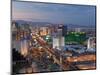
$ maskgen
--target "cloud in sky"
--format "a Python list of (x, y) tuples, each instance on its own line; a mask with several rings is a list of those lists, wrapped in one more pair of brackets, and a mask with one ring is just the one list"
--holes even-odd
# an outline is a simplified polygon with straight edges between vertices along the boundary
[(69, 24), (73, 24), (88, 25), (95, 25), (95, 8), (97, 7), (93, 6), (79, 5), (60, 4), (55, 4), (41, 3), (25, 2), (21, 2), (13, 1), (12, 4), (12, 19), (17, 20), (22, 20), (35, 21), (40, 22), (38, 21), (44, 22), (59, 23)]

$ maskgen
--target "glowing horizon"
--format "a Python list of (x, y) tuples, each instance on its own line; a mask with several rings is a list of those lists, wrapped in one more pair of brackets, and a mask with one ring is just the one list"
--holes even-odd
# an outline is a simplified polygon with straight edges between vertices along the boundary
[(96, 11), (95, 13), (96, 8), (95, 6), (79, 5), (62, 4), (54, 4), (42, 3), (26, 2), (21, 2), (13, 1), (12, 4), (12, 19), (15, 20), (24, 20), (36, 22), (43, 22), (58, 23), (62, 23), (67, 24), (67, 23), (71, 24), (86, 25), (95, 25), (96, 19), (95, 21), (96, 16), (95, 18)]

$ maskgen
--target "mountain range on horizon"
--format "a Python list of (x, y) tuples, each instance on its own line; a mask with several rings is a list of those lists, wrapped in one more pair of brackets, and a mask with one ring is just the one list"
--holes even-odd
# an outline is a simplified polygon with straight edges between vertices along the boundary
[[(37, 22), (31, 21), (19, 20), (12, 20), (12, 23), (14, 21), (18, 23), (20, 25), (29, 24), (34, 26), (39, 25), (37, 26), (42, 26), (53, 25), (57, 25), (59, 24), (55, 24), (47, 22)], [(66, 26), (67, 25), (69, 29), (70, 28), (79, 28), (77, 27), (82, 28), (96, 28), (96, 26), (94, 25), (80, 25), (70, 24), (61, 24)]]

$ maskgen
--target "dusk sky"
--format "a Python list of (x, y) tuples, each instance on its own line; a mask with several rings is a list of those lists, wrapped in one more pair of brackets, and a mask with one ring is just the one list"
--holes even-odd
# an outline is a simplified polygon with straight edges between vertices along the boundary
[(77, 5), (61, 4), (48, 4), (42, 3), (26, 2), (19, 2), (13, 1), (12, 4), (12, 19), (15, 20), (23, 20), (37, 22), (46, 22), (55, 23), (70, 24), (85, 25), (95, 25), (95, 6)]

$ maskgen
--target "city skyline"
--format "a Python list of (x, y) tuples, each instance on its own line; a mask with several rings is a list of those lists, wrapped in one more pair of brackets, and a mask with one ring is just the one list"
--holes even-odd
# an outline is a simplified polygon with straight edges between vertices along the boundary
[(95, 6), (83, 5), (79, 5), (63, 4), (55, 4), (41, 3), (25, 2), (19, 2), (16, 1), (12, 2), (12, 19), (15, 20), (23, 20), (37, 22), (45, 22), (56, 23), (69, 24), (84, 25), (95, 25), (96, 20), (95, 17), (96, 11), (95, 13), (96, 8)]
[(12, 58), (12, 74), (26, 74), (37, 73), (56, 72), (67, 71), (94, 70), (96, 69), (96, 8), (95, 6), (85, 5), (81, 5), (63, 4), (45, 3), (35, 2), (15, 1), (13, 1), (12, 4), (12, 11), (11, 16), (12, 14), (11, 32), (12, 42), (11, 40)]

